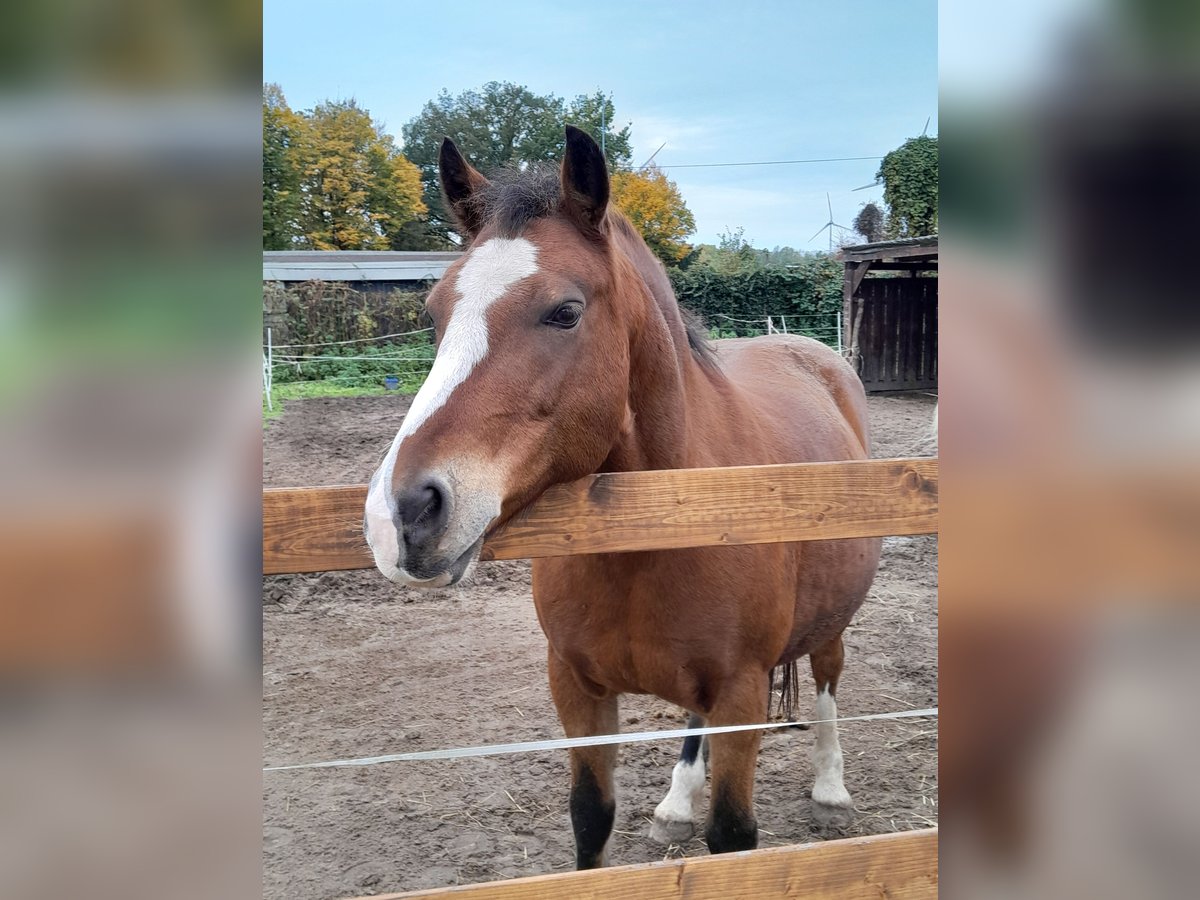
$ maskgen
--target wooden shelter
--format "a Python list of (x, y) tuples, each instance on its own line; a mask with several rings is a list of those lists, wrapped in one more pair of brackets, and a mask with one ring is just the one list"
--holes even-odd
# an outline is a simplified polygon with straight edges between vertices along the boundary
[(938, 312), (937, 300), (938, 236), (922, 237), (849, 246), (840, 251), (845, 265), (843, 321), (844, 342), (850, 359), (868, 392), (899, 390), (930, 389), (937, 388)]

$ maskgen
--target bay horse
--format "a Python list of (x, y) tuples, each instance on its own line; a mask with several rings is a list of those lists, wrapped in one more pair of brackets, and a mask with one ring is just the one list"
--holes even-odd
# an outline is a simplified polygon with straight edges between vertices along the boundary
[[(863, 385), (839, 355), (818, 342), (791, 335), (709, 343), (676, 302), (665, 271), (626, 217), (610, 205), (609, 175), (601, 151), (586, 133), (568, 126), (562, 168), (536, 168), (484, 178), (446, 138), (439, 155), (441, 185), (467, 247), (427, 298), (438, 342), (435, 362), (370, 484), (363, 527), (378, 569), (396, 584), (438, 588), (457, 583), (471, 572), (486, 536), (550, 487), (592, 473), (858, 459), (868, 457), (868, 428)], [(533, 560), (533, 598), (548, 645), (548, 677), (559, 720), (570, 738), (618, 732), (618, 697), (624, 693), (652, 693), (691, 712), (691, 724), (732, 725), (766, 721), (773, 673), (809, 654), (817, 691), (816, 718), (836, 719), (836, 689), (843, 664), (842, 632), (866, 596), (879, 561), (879, 538), (573, 556)], [(713, 853), (755, 848), (758, 835), (752, 800), (759, 730), (710, 737), (712, 800), (705, 833)], [(614, 821), (614, 745), (571, 749), (570, 811), (579, 869), (603, 865)], [(706, 780), (700, 740), (690, 738), (673, 773), (671, 789), (655, 811), (652, 838), (677, 842), (693, 834)], [(851, 807), (835, 723), (816, 725), (814, 816), (819, 822), (846, 820)]]

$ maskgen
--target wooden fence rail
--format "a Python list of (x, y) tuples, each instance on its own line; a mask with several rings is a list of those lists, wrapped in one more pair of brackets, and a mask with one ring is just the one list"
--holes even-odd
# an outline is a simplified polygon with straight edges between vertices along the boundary
[[(938, 529), (938, 460), (921, 458), (626, 473), (595, 475), (551, 489), (486, 540), (482, 559), (508, 559), (578, 554), (931, 533)], [(634, 897), (650, 900), (711, 900), (729, 897), (795, 898), (934, 898), (938, 892), (937, 829), (924, 830), (581, 872), (572, 872), (377, 897), (372, 900), (416, 900), (422, 898), (533, 900), (564, 896), (610, 900)], [(263, 574), (299, 573), (372, 567), (373, 561), (361, 532), (366, 485), (264, 490), (263, 497)]]
[[(486, 540), (482, 554), (484, 560), (544, 557), (575, 554), (929, 533), (937, 530), (938, 498), (938, 459), (917, 458), (604, 474), (553, 487)], [(366, 486), (264, 490), (263, 496), (263, 574), (295, 573), (367, 568), (374, 564), (361, 532)]]
[(530, 877), (456, 887), (378, 896), (368, 900), (417, 900), (424, 897), (451, 900), (535, 900), (562, 897), (596, 900), (722, 900), (726, 898), (811, 898), (815, 900), (877, 900), (881, 898), (935, 898), (938, 892), (938, 831), (934, 828), (921, 830), (663, 862)]

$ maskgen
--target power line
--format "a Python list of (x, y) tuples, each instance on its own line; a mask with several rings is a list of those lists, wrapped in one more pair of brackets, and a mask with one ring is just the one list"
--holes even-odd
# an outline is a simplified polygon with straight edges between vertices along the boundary
[(664, 169), (730, 167), (736, 167), (804, 164), (849, 161), (866, 161), (881, 160), (883, 156), (857, 156), (853, 157), (840, 157), (782, 160), (734, 162), (662, 165), (658, 167)]

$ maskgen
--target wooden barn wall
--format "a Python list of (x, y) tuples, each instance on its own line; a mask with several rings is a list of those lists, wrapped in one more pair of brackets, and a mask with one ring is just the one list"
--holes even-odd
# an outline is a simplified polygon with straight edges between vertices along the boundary
[(877, 278), (866, 277), (861, 283), (852, 303), (850, 321), (856, 321), (860, 307), (863, 313), (857, 336), (859, 373), (867, 392), (937, 388), (938, 336), (937, 279), (928, 277), (899, 277)]

